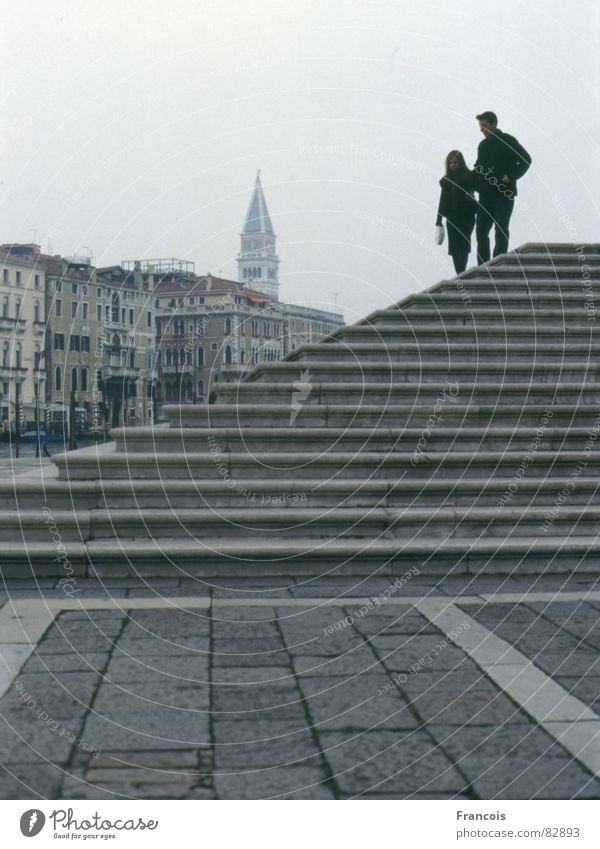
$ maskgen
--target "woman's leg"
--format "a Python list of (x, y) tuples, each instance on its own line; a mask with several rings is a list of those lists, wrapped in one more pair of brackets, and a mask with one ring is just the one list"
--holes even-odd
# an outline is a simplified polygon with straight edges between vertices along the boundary
[(463, 248), (455, 251), (452, 255), (453, 262), (456, 273), (459, 274), (463, 272), (466, 268), (468, 259), (469, 251)]

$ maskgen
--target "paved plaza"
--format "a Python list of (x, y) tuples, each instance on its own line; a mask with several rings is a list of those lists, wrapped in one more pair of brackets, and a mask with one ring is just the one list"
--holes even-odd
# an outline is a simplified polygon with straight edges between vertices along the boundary
[(97, 799), (150, 798), (187, 799), (600, 799), (600, 588), (592, 577), (413, 577), (403, 585), (388, 578), (316, 578), (277, 583), (275, 579), (231, 579), (209, 583), (190, 579), (78, 579), (72, 598), (54, 579), (6, 582), (0, 597), (0, 732), (1, 798)]

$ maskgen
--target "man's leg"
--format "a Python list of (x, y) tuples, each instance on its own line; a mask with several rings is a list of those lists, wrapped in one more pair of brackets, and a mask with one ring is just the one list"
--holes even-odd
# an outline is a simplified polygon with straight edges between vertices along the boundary
[(495, 240), (494, 257), (508, 252), (509, 236), (509, 225), (514, 206), (514, 199), (501, 196), (499, 202), (495, 204)]
[(484, 203), (489, 207), (491, 206), (485, 198), (484, 202), (480, 201), (477, 209), (476, 226), (477, 252), (478, 264), (486, 263), (490, 258), (490, 248), (489, 235), (494, 222), (490, 209), (485, 207)]

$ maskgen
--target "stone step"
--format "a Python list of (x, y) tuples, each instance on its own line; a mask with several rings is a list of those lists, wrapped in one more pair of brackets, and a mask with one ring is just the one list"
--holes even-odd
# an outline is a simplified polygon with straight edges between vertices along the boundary
[[(554, 325), (545, 325), (536, 322), (535, 327), (494, 322), (490, 323), (479, 322), (475, 324), (471, 322), (465, 325), (452, 323), (446, 326), (435, 321), (424, 324), (415, 324), (406, 317), (405, 327), (401, 323), (371, 325), (366, 323), (345, 326), (336, 330), (328, 337), (324, 337), (318, 344), (338, 343), (343, 344), (366, 343), (393, 344), (419, 344), (424, 343), (471, 344), (476, 347), (480, 348), (488, 344), (498, 344), (511, 347), (513, 343), (544, 344), (549, 345), (556, 344), (560, 351), (571, 342), (582, 345), (593, 345), (599, 333), (598, 324), (590, 321), (558, 328)], [(311, 346), (306, 345), (296, 349), (286, 359), (290, 358), (298, 351)]]
[[(600, 542), (597, 535), (565, 538), (557, 534), (542, 537), (486, 538), (475, 540), (464, 538), (412, 540), (338, 540), (319, 543), (309, 539), (248, 542), (236, 540), (137, 539), (101, 540), (69, 545), (69, 574), (76, 578), (69, 586), (68, 594), (76, 598), (76, 593), (86, 591), (77, 587), (77, 576), (103, 577), (126, 576), (196, 577), (265, 576), (284, 578), (315, 575), (332, 577), (346, 575), (388, 575), (402, 578), (401, 592), (410, 596), (410, 581), (414, 575), (482, 574), (597, 574), (600, 570)], [(25, 546), (20, 542), (3, 545), (2, 573), (3, 577), (58, 576), (54, 549), (50, 543), (33, 542)]]
[(35, 514), (49, 537), (56, 535), (53, 525), (60, 531), (61, 513), (69, 503), (72, 511), (138, 509), (211, 509), (253, 507), (274, 511), (302, 506), (314, 508), (351, 507), (386, 507), (493, 506), (502, 509), (506, 506), (556, 505), (564, 490), (568, 493), (568, 506), (596, 504), (600, 483), (592, 477), (579, 477), (575, 488), (568, 484), (571, 478), (539, 477), (532, 466), (522, 470), (520, 462), (510, 477), (485, 479), (467, 477), (394, 480), (347, 478), (297, 480), (286, 476), (271, 480), (249, 479), (225, 480), (220, 476), (216, 479), (162, 479), (158, 487), (155, 480), (132, 479), (96, 481), (56, 481), (52, 487), (46, 486), (46, 512), (40, 512), (39, 488), (19, 482), (0, 482), (0, 508), (11, 515), (14, 525), (18, 526), (18, 513), (25, 511)]
[[(408, 404), (414, 402), (430, 406), (430, 411), (440, 399), (446, 399), (446, 406), (451, 407), (447, 399), (450, 385), (455, 392), (456, 383), (429, 381), (395, 383), (391, 385), (375, 382), (371, 384), (344, 381), (340, 378), (338, 382), (319, 382), (310, 380), (311, 391), (299, 407), (298, 418), (306, 406), (322, 404), (330, 405), (345, 404), (355, 404), (357, 409), (364, 404), (381, 406), (382, 411), (389, 404)], [(592, 382), (577, 381), (556, 383), (549, 380), (527, 381), (522, 373), (523, 380), (519, 382), (506, 380), (473, 383), (467, 381), (460, 383), (457, 400), (478, 406), (492, 403), (505, 404), (572, 404), (573, 408), (582, 405), (600, 403), (600, 387)], [(239, 384), (220, 384), (211, 395), (211, 400), (220, 404), (254, 404), (275, 403), (286, 405), (292, 411), (292, 396), (295, 391), (292, 382), (245, 381)]]
[(298, 348), (285, 358), (285, 362), (311, 363), (316, 362), (346, 362), (350, 363), (377, 362), (403, 363), (407, 360), (415, 362), (447, 362), (450, 366), (468, 361), (516, 363), (551, 362), (561, 361), (583, 365), (600, 361), (600, 337), (587, 343), (562, 340), (558, 343), (541, 343), (536, 340), (521, 343), (509, 342), (502, 344), (481, 339), (477, 345), (472, 342), (412, 342), (400, 343), (377, 340), (368, 342), (316, 343)]
[(432, 418), (424, 418), (418, 428), (340, 428), (328, 427), (299, 429), (287, 427), (227, 428), (180, 428), (153, 429), (149, 427), (135, 427), (116, 429), (111, 432), (116, 444), (116, 450), (130, 454), (160, 452), (196, 453), (208, 450), (212, 455), (223, 454), (229, 451), (267, 452), (274, 451), (411, 451), (423, 442), (428, 451), (469, 450), (505, 450), (533, 452), (537, 450), (577, 450), (584, 446), (590, 434), (590, 428), (565, 428), (549, 427), (547, 418), (538, 428), (522, 427), (444, 427), (442, 414), (442, 425)]
[(600, 253), (600, 243), (546, 242), (529, 242), (517, 247), (507, 254), (492, 260), (487, 265), (503, 264), (506, 260), (510, 262), (525, 260), (529, 257), (536, 257), (545, 262), (555, 264), (567, 260), (572, 261), (573, 258), (577, 258), (577, 262), (582, 262), (579, 258), (582, 254), (589, 259), (597, 257)]
[[(257, 508), (210, 510), (143, 510), (95, 511), (78, 524), (82, 540), (109, 538), (151, 538), (155, 540), (179, 536), (198, 540), (241, 539), (252, 541), (299, 538), (318, 540), (334, 540), (338, 538), (414, 540), (436, 538), (466, 537), (473, 540), (483, 537), (543, 536), (551, 528), (554, 535), (573, 536), (592, 536), (600, 531), (600, 508), (593, 506), (561, 506), (552, 520), (547, 522), (548, 508), (508, 505), (501, 510), (495, 507), (439, 508), (357, 508), (337, 507), (331, 510), (291, 507), (283, 511), (267, 511)], [(37, 534), (32, 520), (28, 539), (44, 539), (41, 528)], [(6, 521), (0, 516), (0, 535), (5, 529)]]
[[(360, 385), (378, 383), (386, 385), (436, 381), (443, 377), (459, 386), (466, 382), (492, 381), (527, 382), (541, 380), (545, 382), (568, 383), (585, 380), (600, 384), (600, 363), (591, 358), (581, 361), (563, 361), (559, 359), (530, 362), (516, 362), (512, 360), (462, 360), (449, 363), (448, 359), (420, 361), (408, 357), (402, 362), (339, 362), (328, 357), (312, 362), (305, 367), (300, 363), (285, 361), (262, 364), (246, 377), (243, 383), (280, 382), (287, 383), (291, 391), (310, 389), (312, 383), (322, 383), (328, 380), (348, 382), (355, 381)], [(295, 387), (294, 382), (300, 382), (301, 386)]]
[(465, 302), (468, 297), (468, 308), (497, 308), (500, 314), (503, 309), (521, 308), (529, 314), (536, 314), (539, 308), (544, 311), (563, 307), (572, 310), (583, 312), (585, 301), (592, 301), (589, 290), (582, 287), (553, 287), (549, 280), (547, 287), (533, 288), (526, 288), (526, 283), (522, 282), (520, 291), (517, 286), (504, 286), (501, 280), (497, 286), (481, 291), (481, 287), (475, 284), (449, 287), (447, 286), (410, 295), (397, 306), (404, 311), (414, 306), (431, 305), (443, 312), (445, 307), (467, 306)]
[[(294, 422), (294, 428), (316, 427), (349, 428), (409, 427), (420, 428), (434, 411), (434, 404), (364, 404), (330, 404), (304, 404)], [(163, 410), (173, 428), (218, 427), (248, 428), (261, 427), (290, 428), (291, 411), (289, 402), (284, 404), (226, 404), (164, 405)], [(546, 416), (548, 407), (540, 404), (464, 405), (457, 400), (454, 404), (446, 403), (443, 412), (443, 424), (453, 428), (498, 426), (509, 427), (539, 427)], [(596, 405), (590, 404), (552, 405), (552, 426), (589, 428), (594, 424), (597, 414)]]
[(525, 305), (505, 307), (498, 304), (494, 307), (474, 304), (465, 305), (459, 298), (454, 304), (434, 305), (429, 300), (429, 305), (419, 305), (415, 303), (400, 308), (396, 307), (377, 311), (358, 324), (368, 324), (376, 327), (380, 324), (404, 324), (430, 322), (432, 326), (442, 327), (453, 324), (477, 326), (481, 323), (495, 322), (498, 327), (509, 326), (528, 326), (532, 331), (532, 323), (551, 324), (561, 328), (574, 323), (578, 325), (586, 321), (587, 315), (583, 304), (577, 308), (567, 306), (563, 308), (543, 308), (527, 309)]
[[(124, 455), (119, 453), (77, 456), (77, 452), (53, 456), (61, 480), (85, 480), (91, 477), (106, 479), (217, 479), (232, 480), (294, 477), (298, 479), (365, 478), (392, 480), (403, 478), (426, 480), (434, 476), (456, 478), (466, 474), (470, 477), (512, 477), (523, 462), (523, 451), (454, 451), (445, 453), (430, 451), (420, 454), (413, 452), (292, 452), (229, 452), (225, 455), (197, 452), (175, 453), (143, 452)], [(584, 457), (588, 442), (577, 451), (537, 451), (529, 467), (536, 476), (568, 477), (578, 469), (581, 478), (600, 474), (600, 452), (592, 450), (598, 442), (592, 442), (590, 457)]]

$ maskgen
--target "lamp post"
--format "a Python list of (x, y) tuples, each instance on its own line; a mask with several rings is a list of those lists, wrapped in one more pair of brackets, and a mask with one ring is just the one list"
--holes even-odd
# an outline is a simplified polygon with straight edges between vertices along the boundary
[(34, 376), (35, 407), (36, 442), (36, 450), (35, 457), (39, 458), (41, 454), (40, 416), (39, 401), (39, 374)]

